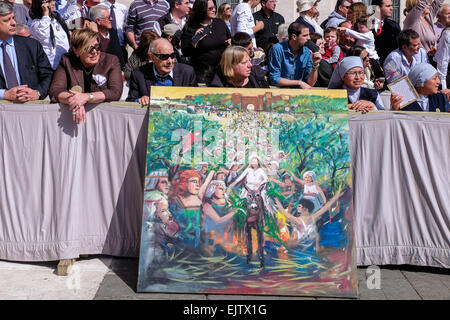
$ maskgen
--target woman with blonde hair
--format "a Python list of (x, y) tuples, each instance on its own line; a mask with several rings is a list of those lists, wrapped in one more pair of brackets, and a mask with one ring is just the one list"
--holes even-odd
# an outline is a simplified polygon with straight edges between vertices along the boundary
[(230, 3), (224, 2), (218, 7), (217, 18), (223, 20), (226, 24), (230, 31), (231, 33), (231, 26), (232, 8)]
[(364, 3), (360, 2), (356, 2), (356, 3), (351, 4), (348, 10), (347, 16), (347, 20), (352, 22), (353, 27), (356, 23), (361, 17), (368, 16), (368, 9), (366, 5)]
[[(60, 63), (55, 72), (51, 86), (50, 85), (49, 95), (52, 102), (67, 104), (72, 112), (73, 120), (78, 123), (86, 121), (86, 115), (85, 106), (89, 103), (97, 103), (115, 101), (120, 99), (123, 89), (123, 83), (119, 61), (116, 56), (100, 51), (99, 33), (86, 28), (73, 31), (71, 37), (71, 47), (70, 51), (62, 56)], [(81, 87), (80, 92), (71, 89), (76, 86)]]
[(212, 81), (208, 86), (219, 87), (255, 88), (269, 88), (268, 84), (262, 75), (260, 75), (252, 65), (249, 53), (245, 48), (238, 46), (230, 46), (223, 52), (219, 67)]
[(435, 0), (431, 3), (427, 0), (406, 0), (406, 7), (404, 11), (405, 17), (403, 28), (404, 30), (411, 29), (418, 33), (423, 47), (429, 54), (434, 54), (437, 38), (433, 26), (433, 21), (443, 4), (444, 0)]

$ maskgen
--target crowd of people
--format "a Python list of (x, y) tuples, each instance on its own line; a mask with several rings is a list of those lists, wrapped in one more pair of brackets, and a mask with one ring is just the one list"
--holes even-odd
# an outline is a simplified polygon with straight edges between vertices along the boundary
[[(260, 88), (274, 87), (305, 89), (320, 87), (348, 89), (349, 109), (362, 110), (385, 109), (379, 93), (386, 90), (389, 83), (419, 70), (428, 73), (416, 89), (420, 97), (415, 104), (403, 110), (431, 111), (435, 110), (448, 111), (449, 104), (450, 8), (443, 0), (407, 0), (403, 28), (391, 19), (393, 8), (392, 0), (373, 0), (372, 5), (378, 7), (379, 15), (374, 15), (363, 2), (348, 0), (337, 0), (334, 10), (325, 20), (319, 19), (318, 0), (296, 0), (299, 16), (296, 21), (288, 22), (276, 10), (277, 0), (244, 0), (234, 8), (228, 3), (221, 3), (217, 11), (216, 0), (134, 0), (129, 8), (113, 0), (32, 0), (20, 5), (10, 0), (0, 2), (0, 29), (1, 51), (0, 98), (16, 102), (25, 102), (50, 97), (51, 101), (69, 105), (75, 122), (86, 121), (86, 104), (120, 100), (125, 80), (130, 89), (127, 101), (135, 101), (145, 105), (149, 103), (149, 86), (196, 86), (200, 84), (214, 87)], [(391, 109), (400, 109), (402, 99), (401, 95), (391, 94)]]

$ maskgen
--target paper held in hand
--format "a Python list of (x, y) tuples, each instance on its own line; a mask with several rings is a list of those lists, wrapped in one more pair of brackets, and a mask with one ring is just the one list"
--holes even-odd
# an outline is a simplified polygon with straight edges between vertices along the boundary
[(401, 109), (414, 102), (419, 99), (419, 97), (415, 89), (409, 79), (408, 76), (404, 76), (400, 78), (387, 85), (392, 95), (393, 94), (397, 94), (403, 98), (401, 103), (400, 108)]

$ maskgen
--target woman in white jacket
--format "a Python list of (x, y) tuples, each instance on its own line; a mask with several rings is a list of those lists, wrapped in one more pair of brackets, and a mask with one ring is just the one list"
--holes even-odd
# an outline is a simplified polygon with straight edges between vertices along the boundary
[(30, 10), (30, 17), (33, 19), (31, 23), (30, 30), (31, 37), (37, 40), (41, 43), (46, 54), (53, 69), (56, 69), (63, 54), (69, 51), (69, 36), (67, 27), (63, 20), (55, 10), (55, 0), (33, 0), (31, 9)]

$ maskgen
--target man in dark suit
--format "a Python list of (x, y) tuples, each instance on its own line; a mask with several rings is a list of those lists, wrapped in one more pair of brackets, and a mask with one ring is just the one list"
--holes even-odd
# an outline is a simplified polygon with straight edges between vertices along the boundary
[(150, 62), (134, 70), (131, 74), (129, 85), (129, 93), (126, 100), (138, 102), (143, 106), (148, 105), (150, 101), (150, 86), (178, 86), (189, 87), (197, 86), (196, 78), (194, 70), (191, 66), (181, 63), (175, 63), (175, 52), (171, 43), (167, 39), (160, 38), (152, 42), (149, 47), (148, 56)]
[(378, 54), (380, 58), (380, 63), (382, 66), (386, 58), (392, 51), (398, 48), (397, 41), (397, 37), (401, 30), (401, 29), (398, 23), (388, 18), (392, 15), (393, 7), (392, 0), (373, 0), (371, 5), (376, 5), (379, 7), (380, 15), (380, 19), (374, 16), (374, 28), (372, 31), (374, 35), (375, 39), (375, 47)]
[[(123, 55), (122, 47), (120, 45), (119, 38), (117, 32), (117, 30), (112, 27), (112, 19), (109, 8), (104, 5), (100, 4), (90, 8), (89, 13), (89, 17), (91, 21), (95, 24), (100, 36), (100, 41), (101, 51), (114, 55), (118, 57), (121, 69), (125, 66), (125, 59)], [(90, 27), (96, 31), (95, 27)]]
[(6, 2), (0, 2), (0, 66), (1, 70), (0, 75), (0, 99), (18, 102), (24, 102), (46, 98), (49, 89), (53, 74), (53, 70), (45, 53), (40, 43), (36, 40), (15, 35), (16, 23), (14, 19), (14, 11), (13, 6)]

